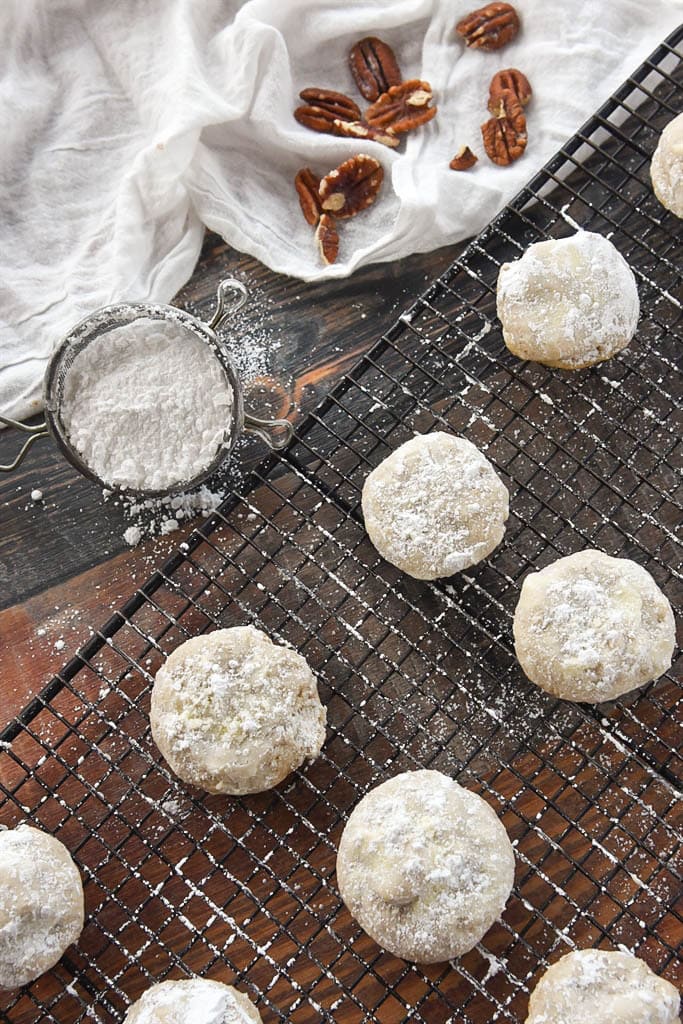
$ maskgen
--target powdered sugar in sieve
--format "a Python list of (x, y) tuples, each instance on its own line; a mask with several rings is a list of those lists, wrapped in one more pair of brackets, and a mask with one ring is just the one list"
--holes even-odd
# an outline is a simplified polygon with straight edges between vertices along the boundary
[(108, 486), (159, 492), (197, 478), (212, 465), (221, 447), (231, 439), (233, 392), (222, 366), (211, 349), (182, 324), (171, 321), (143, 317), (98, 335), (75, 356), (67, 371), (61, 393), (60, 418), (68, 439), (86, 465)]

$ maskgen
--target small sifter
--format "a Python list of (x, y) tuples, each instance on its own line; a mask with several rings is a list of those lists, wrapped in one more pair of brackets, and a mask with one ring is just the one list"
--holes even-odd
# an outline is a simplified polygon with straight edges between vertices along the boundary
[[(0, 415), (0, 422), (29, 435), (13, 462), (0, 466), (0, 471), (7, 472), (18, 467), (34, 443), (41, 438), (51, 436), (70, 464), (85, 476), (107, 489), (124, 490), (126, 494), (147, 498), (158, 498), (197, 487), (212, 475), (228, 459), (236, 441), (244, 430), (257, 435), (275, 450), (283, 449), (293, 437), (293, 426), (286, 419), (264, 420), (245, 412), (242, 385), (232, 359), (216, 335), (217, 328), (244, 305), (248, 297), (248, 291), (242, 283), (234, 279), (225, 279), (218, 285), (216, 309), (210, 321), (206, 322), (171, 305), (140, 303), (123, 303), (102, 308), (80, 321), (63, 339), (55, 349), (47, 366), (43, 387), (45, 422), (32, 426)], [(232, 394), (232, 401), (222, 440), (212, 461), (191, 479), (176, 481), (166, 488), (154, 490), (130, 487), (118, 488), (100, 478), (83, 459), (70, 440), (61, 416), (65, 382), (75, 358), (91, 343), (114, 329), (130, 325), (140, 319), (168, 322), (187, 332), (207, 346), (219, 365)]]

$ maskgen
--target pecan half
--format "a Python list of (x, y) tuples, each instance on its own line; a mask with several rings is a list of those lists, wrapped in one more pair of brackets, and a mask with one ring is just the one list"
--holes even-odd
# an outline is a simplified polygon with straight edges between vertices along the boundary
[(392, 87), (367, 109), (364, 120), (373, 127), (382, 128), (390, 135), (397, 135), (411, 130), (431, 120), (437, 112), (437, 108), (431, 106), (432, 92), (430, 84), (419, 80), (411, 80)]
[(358, 120), (361, 116), (360, 109), (354, 100), (342, 93), (331, 90), (313, 87), (309, 87), (300, 92), (300, 97), (307, 105), (316, 107), (329, 113), (342, 120)]
[(294, 116), (297, 121), (305, 127), (317, 132), (326, 133), (336, 135), (340, 134), (334, 124), (338, 119), (334, 114), (319, 107), (306, 105), (297, 107), (294, 112)]
[(300, 206), (305, 219), (312, 226), (318, 223), (321, 212), (319, 193), (320, 178), (308, 168), (302, 168), (295, 177), (295, 186), (299, 199)]
[(501, 166), (508, 166), (522, 155), (527, 145), (526, 119), (521, 104), (512, 90), (502, 90), (493, 111), (494, 116), (480, 126), (486, 153), (493, 162)]
[(515, 38), (519, 31), (520, 25), (519, 18), (514, 7), (507, 3), (494, 2), (472, 12), (459, 21), (456, 26), (456, 31), (464, 40), (468, 47), (477, 48), (489, 51), (498, 50)]
[(384, 174), (382, 166), (376, 159), (364, 154), (357, 154), (344, 162), (322, 179), (319, 189), (322, 210), (332, 213), (339, 218), (347, 218), (353, 216), (373, 203), (381, 185)]
[(382, 130), (372, 126), (363, 121), (339, 121), (335, 121), (335, 126), (339, 134), (349, 137), (368, 139), (375, 141), (391, 148), (396, 148), (399, 144), (399, 140), (396, 136), (390, 135)]
[(474, 166), (478, 159), (476, 155), (471, 150), (469, 146), (462, 146), (450, 162), (449, 167), (454, 170), (459, 171), (467, 170)]
[(338, 256), (339, 242), (339, 237), (334, 218), (330, 213), (322, 213), (315, 235), (321, 257), (324, 263), (331, 264), (335, 262)]
[(355, 44), (349, 54), (349, 64), (351, 72), (360, 92), (365, 99), (372, 102), (391, 87), (402, 83), (402, 76), (394, 53), (390, 46), (376, 37), (366, 37)]
[(501, 92), (506, 89), (511, 90), (516, 96), (522, 106), (526, 106), (532, 97), (532, 90), (528, 80), (522, 72), (514, 68), (509, 68), (497, 72), (493, 77), (490, 83), (488, 109), (493, 115), (498, 106)]

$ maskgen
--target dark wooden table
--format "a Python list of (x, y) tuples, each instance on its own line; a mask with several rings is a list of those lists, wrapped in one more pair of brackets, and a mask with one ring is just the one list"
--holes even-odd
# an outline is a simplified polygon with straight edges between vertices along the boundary
[[(90, 634), (153, 570), (195, 524), (185, 524), (181, 531), (141, 542), (141, 546), (131, 550), (122, 537), (128, 522), (119, 506), (103, 500), (101, 489), (82, 477), (66, 463), (51, 441), (41, 441), (18, 470), (0, 477), (0, 727), (4, 726), (71, 656)], [(216, 235), (208, 235), (194, 276), (173, 301), (199, 315), (209, 316), (220, 278), (238, 276), (253, 293), (239, 325), (249, 339), (241, 361), (248, 375), (246, 400), (253, 411), (299, 418), (305, 414), (432, 280), (446, 269), (463, 246), (452, 247), (390, 263), (367, 267), (346, 280), (309, 284), (272, 272), (255, 260), (228, 247)], [(266, 454), (264, 445), (254, 441), (241, 447), (234, 473)], [(0, 462), (11, 461), (20, 440), (15, 433), (3, 430), (0, 434)], [(232, 339), (238, 365), (241, 357), (239, 340)], [(34, 489), (43, 492), (40, 502), (30, 499)]]

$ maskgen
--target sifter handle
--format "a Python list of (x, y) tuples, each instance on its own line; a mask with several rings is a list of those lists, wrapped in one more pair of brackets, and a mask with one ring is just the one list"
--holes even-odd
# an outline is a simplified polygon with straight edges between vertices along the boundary
[(248, 291), (244, 284), (236, 279), (229, 278), (221, 281), (218, 286), (217, 293), (217, 302), (216, 309), (208, 325), (214, 331), (224, 320), (238, 311), (246, 303), (248, 296)]
[(32, 445), (41, 438), (50, 436), (46, 421), (34, 426), (30, 426), (26, 424), (4, 416), (0, 414), (0, 422), (11, 428), (13, 428), (30, 435), (13, 461), (7, 464), (0, 464), (0, 472), (10, 472), (16, 468), (21, 464)]

